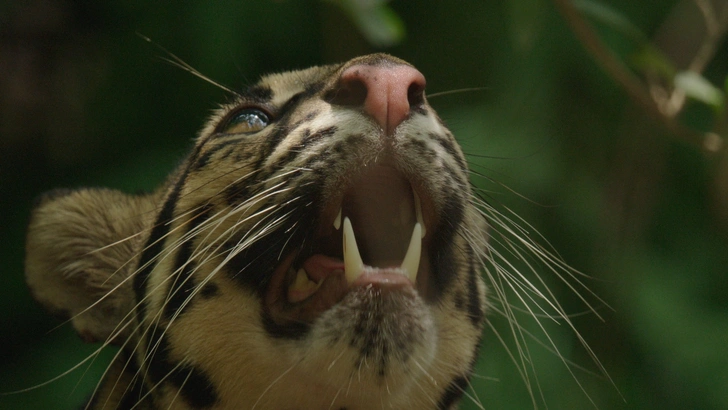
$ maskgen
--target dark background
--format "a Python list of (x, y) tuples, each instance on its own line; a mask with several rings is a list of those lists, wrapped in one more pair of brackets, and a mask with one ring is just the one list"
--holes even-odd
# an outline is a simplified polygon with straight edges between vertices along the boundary
[[(563, 358), (529, 339), (526, 383), (508, 353), (517, 354), (512, 339), (505, 349), (492, 330), (486, 330), (482, 356), (463, 408), (510, 409), (547, 408), (556, 409), (727, 409), (728, 405), (728, 165), (725, 151), (708, 152), (689, 138), (716, 127), (724, 116), (699, 103), (689, 102), (676, 118), (686, 132), (674, 132), (627, 92), (582, 45), (553, 2), (545, 0), (479, 1), (393, 1), (388, 5), (400, 20), (404, 36), (385, 47), (363, 34), (373, 24), (355, 25), (362, 12), (346, 11), (350, 1), (190, 1), (170, 6), (140, 1), (0, 1), (0, 264), (2, 271), (0, 299), (0, 392), (29, 391), (0, 396), (0, 409), (75, 409), (93, 388), (110, 353), (91, 359), (58, 380), (44, 383), (72, 369), (98, 347), (82, 344), (70, 327), (48, 316), (32, 300), (23, 282), (24, 232), (34, 197), (53, 187), (108, 186), (132, 192), (153, 189), (185, 154), (209, 111), (226, 98), (225, 92), (163, 61), (166, 53), (136, 34), (147, 36), (211, 78), (230, 87), (243, 87), (265, 73), (346, 60), (356, 55), (383, 50), (410, 61), (428, 77), (428, 94), (468, 88), (478, 89), (431, 97), (430, 101), (457, 136), (478, 174), (473, 182), (489, 192), (493, 203), (516, 210), (570, 265), (591, 277), (584, 281), (606, 304), (581, 291), (594, 305), (603, 322), (545, 268), (539, 270), (609, 374), (605, 378), (568, 326), (542, 319)], [(687, 33), (704, 22), (688, 10), (700, 1), (605, 0), (598, 4), (609, 6), (677, 61), (700, 48)], [(611, 51), (642, 74), (645, 66), (631, 64), (641, 48), (601, 11), (589, 19)], [(722, 89), (728, 70), (728, 48), (722, 38), (704, 70), (707, 79)], [(510, 331), (504, 318), (493, 312), (489, 321), (507, 340)], [(522, 326), (548, 343), (535, 322), (522, 314)]]

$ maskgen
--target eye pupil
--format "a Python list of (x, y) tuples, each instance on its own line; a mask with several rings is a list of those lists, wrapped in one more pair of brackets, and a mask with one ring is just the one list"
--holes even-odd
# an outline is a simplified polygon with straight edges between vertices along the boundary
[(244, 109), (235, 114), (224, 128), (224, 133), (250, 133), (260, 131), (268, 125), (270, 121), (268, 115), (262, 111), (257, 109)]

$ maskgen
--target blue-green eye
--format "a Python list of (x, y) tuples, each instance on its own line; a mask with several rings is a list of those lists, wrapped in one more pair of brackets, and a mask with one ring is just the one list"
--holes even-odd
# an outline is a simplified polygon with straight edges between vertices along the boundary
[(230, 119), (223, 129), (222, 132), (230, 134), (245, 133), (251, 133), (259, 131), (266, 127), (269, 124), (270, 120), (267, 114), (259, 109), (252, 108), (248, 108), (239, 111)]

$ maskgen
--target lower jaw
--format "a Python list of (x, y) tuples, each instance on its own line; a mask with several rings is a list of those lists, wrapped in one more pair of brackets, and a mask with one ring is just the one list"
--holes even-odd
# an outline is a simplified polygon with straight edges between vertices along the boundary
[(403, 298), (418, 296), (419, 301), (419, 293), (426, 298), (425, 294), (430, 267), (428, 258), (424, 256), (421, 266), (421, 271), (417, 278), (417, 283), (413, 284), (408, 278), (397, 272), (397, 268), (372, 268), (370, 272), (363, 273), (351, 283), (348, 283), (343, 271), (329, 275), (322, 280), (320, 288), (308, 298), (302, 301), (294, 303), (290, 302), (288, 292), (290, 286), (289, 270), (297, 255), (291, 252), (276, 269), (272, 275), (271, 281), (264, 297), (264, 302), (267, 313), (277, 325), (283, 326), (287, 323), (295, 323), (299, 325), (303, 323), (311, 324), (319, 317), (337, 305), (344, 302), (351, 294), (355, 298), (360, 290), (367, 289), (387, 295), (401, 294)]

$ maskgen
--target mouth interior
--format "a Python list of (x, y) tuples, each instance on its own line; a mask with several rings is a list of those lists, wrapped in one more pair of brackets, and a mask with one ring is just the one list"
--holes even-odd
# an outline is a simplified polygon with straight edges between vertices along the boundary
[(412, 188), (409, 182), (399, 173), (388, 167), (378, 166), (366, 173), (365, 181), (356, 181), (346, 193), (342, 205), (342, 215), (350, 218), (355, 233), (358, 246), (363, 262), (369, 266), (383, 268), (400, 265), (406, 252), (416, 220)]
[(408, 180), (398, 171), (391, 167), (380, 165), (373, 165), (364, 170), (359, 177), (355, 178), (343, 195), (335, 217), (325, 216), (315, 241), (317, 245), (310, 255), (300, 258), (301, 262), (291, 264), (287, 273), (287, 294), (289, 303), (296, 303), (318, 298), (320, 293), (327, 293), (324, 298), (329, 302), (340, 298), (352, 287), (375, 284), (385, 287), (396, 287), (413, 286), (417, 278), (420, 263), (422, 240), (426, 233), (419, 198)]

